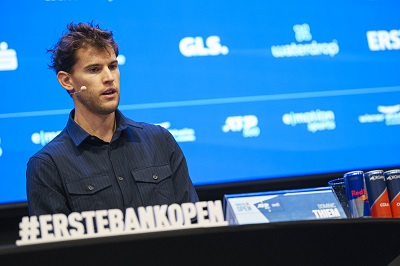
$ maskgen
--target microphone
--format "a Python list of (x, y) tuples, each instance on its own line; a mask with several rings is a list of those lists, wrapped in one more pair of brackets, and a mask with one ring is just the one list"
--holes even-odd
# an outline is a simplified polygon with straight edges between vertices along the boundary
[(72, 95), (73, 95), (78, 93), (87, 89), (87, 87), (85, 86), (81, 86), (81, 88), (79, 90), (72, 93), (69, 94)]

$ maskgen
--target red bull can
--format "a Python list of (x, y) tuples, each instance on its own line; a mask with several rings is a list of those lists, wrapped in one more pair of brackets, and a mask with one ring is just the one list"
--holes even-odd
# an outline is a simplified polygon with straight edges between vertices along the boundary
[(366, 190), (363, 171), (353, 171), (344, 174), (344, 180), (346, 185), (346, 189), (350, 208), (351, 218), (370, 217), (370, 211), (369, 207), (367, 191)]
[(392, 218), (392, 214), (391, 209), (385, 177), (382, 170), (373, 170), (365, 173), (364, 175), (367, 191), (371, 217), (378, 218)]
[(384, 172), (384, 174), (385, 178), (391, 207), (392, 215), (395, 218), (400, 218), (400, 169), (395, 169)]

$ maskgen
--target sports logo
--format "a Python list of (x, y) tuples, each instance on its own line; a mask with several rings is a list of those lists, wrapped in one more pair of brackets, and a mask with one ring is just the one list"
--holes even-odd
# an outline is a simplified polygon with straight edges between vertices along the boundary
[(318, 110), (313, 110), (308, 112), (296, 113), (293, 112), (287, 113), (282, 116), (282, 120), (285, 125), (290, 125), (294, 127), (299, 124), (307, 124), (307, 130), (314, 133), (317, 131), (332, 130), (336, 129), (335, 115), (333, 111), (329, 110), (325, 111), (317, 109)]
[(260, 129), (258, 126), (258, 120), (257, 116), (253, 115), (247, 115), (243, 116), (231, 116), (226, 118), (225, 123), (222, 127), (222, 132), (227, 133), (231, 131), (234, 132), (242, 132), (243, 137), (247, 138), (250, 137), (258, 137), (260, 134)]

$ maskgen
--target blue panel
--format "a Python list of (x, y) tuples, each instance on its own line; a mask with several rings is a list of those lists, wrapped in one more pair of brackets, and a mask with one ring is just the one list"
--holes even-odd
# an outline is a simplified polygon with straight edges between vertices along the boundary
[(86, 0), (64, 1), (37, 0), (7, 1), (2, 2), (0, 13), (0, 74), (3, 100), (0, 106), (0, 203), (25, 201), (25, 169), (28, 158), (65, 127), (69, 111), (73, 106), (71, 99), (58, 83), (54, 74), (47, 66), (50, 60), (46, 50), (52, 46), (70, 21), (100, 22), (103, 27), (111, 29), (120, 45), (121, 61), (121, 111), (134, 120), (160, 124), (172, 131), (186, 155), (194, 185), (201, 185), (367, 169), (395, 167), (399, 166), (400, 132), (400, 22), (398, 14), (400, 3), (394, 0), (367, 0), (326, 2), (285, 0), (281, 1), (194, 1), (182, 0), (172, 1)]

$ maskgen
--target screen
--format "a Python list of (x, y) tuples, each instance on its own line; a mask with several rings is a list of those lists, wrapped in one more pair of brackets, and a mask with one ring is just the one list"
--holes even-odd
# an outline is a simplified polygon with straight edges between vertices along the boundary
[(400, 33), (399, 2), (395, 0), (339, 0), (335, 1), (287, 0), (200, 1), (180, 0), (169, 1), (157, 0), (136, 1), (124, 0), (12, 0), (2, 1), (0, 12), (0, 76), (3, 100), (0, 106), (0, 203), (26, 202), (25, 174), (27, 162), (31, 156), (49, 142), (65, 127), (73, 101), (59, 84), (53, 71), (48, 68), (51, 56), (45, 51), (55, 44), (70, 22), (94, 22), (113, 32), (120, 49), (118, 60), (121, 74), (121, 100), (119, 108), (124, 115), (134, 120), (161, 125), (172, 133), (185, 154), (193, 184), (197, 186), (330, 173), (351, 170), (399, 166), (400, 132)]

